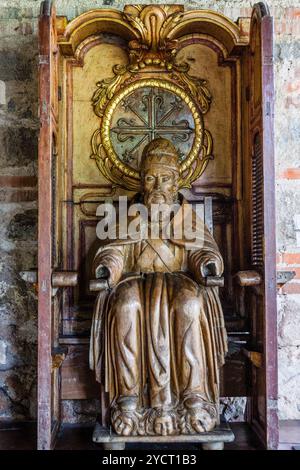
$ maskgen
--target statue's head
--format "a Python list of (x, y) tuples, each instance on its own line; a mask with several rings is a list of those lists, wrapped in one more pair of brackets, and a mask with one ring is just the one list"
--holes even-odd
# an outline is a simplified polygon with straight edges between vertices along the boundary
[(172, 204), (177, 200), (178, 190), (179, 168), (179, 160), (177, 151), (173, 144), (168, 140), (163, 138), (158, 138), (153, 140), (145, 147), (142, 156), (141, 165), (142, 188), (144, 196), (144, 203), (148, 206), (151, 204)]

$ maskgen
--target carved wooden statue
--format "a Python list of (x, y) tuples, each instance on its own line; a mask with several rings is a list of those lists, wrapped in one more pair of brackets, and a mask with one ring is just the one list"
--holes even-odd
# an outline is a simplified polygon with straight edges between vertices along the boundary
[[(107, 280), (110, 289), (101, 291), (96, 301), (91, 338), (91, 367), (95, 370), (98, 381), (104, 381), (111, 408), (111, 420), (114, 430), (120, 435), (160, 435), (193, 434), (212, 430), (218, 421), (219, 367), (223, 365), (226, 348), (226, 334), (217, 287), (205, 287), (205, 278), (210, 275), (219, 276), (223, 273), (223, 261), (215, 241), (203, 222), (198, 220), (192, 208), (178, 193), (179, 163), (177, 151), (168, 139), (158, 138), (149, 143), (144, 149), (141, 162), (142, 191), (141, 198), (145, 206), (150, 209), (151, 204), (178, 204), (179, 208), (169, 223), (169, 238), (147, 238), (109, 240), (98, 250), (94, 262), (95, 276)], [(192, 211), (192, 223), (189, 227), (190, 233), (181, 229), (181, 238), (175, 237), (176, 227), (183, 225), (187, 213)], [(160, 217), (158, 221), (160, 234), (164, 226), (164, 217)]]

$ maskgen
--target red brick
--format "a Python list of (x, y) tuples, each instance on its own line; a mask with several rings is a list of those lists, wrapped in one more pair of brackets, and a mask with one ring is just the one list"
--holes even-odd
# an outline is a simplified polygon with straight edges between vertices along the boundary
[(290, 12), (292, 17), (298, 19), (300, 19), (300, 8), (288, 8), (288, 9)]
[(278, 254), (280, 257), (281, 264), (290, 265), (299, 265), (300, 267), (300, 253), (282, 253)]
[(286, 91), (289, 93), (292, 93), (300, 90), (300, 80), (295, 80), (297, 81), (292, 81), (287, 83), (286, 87)]
[(30, 188), (32, 189), (24, 189), (6, 188), (4, 189), (0, 189), (0, 202), (10, 203), (13, 202), (28, 202), (35, 201), (38, 199), (38, 195), (37, 190)]
[(285, 8), (283, 12), (282, 9), (275, 9), (277, 8), (272, 9), (272, 13), (274, 17), (275, 21), (275, 33), (277, 36), (284, 35), (291, 35), (295, 38), (300, 37), (300, 9), (291, 7), (292, 8)]
[(286, 284), (280, 289), (280, 293), (287, 294), (300, 294), (300, 283), (294, 282), (290, 282)]
[(293, 96), (288, 96), (285, 100), (285, 105), (284, 103), (285, 108), (296, 107), (294, 108), (299, 108), (300, 106), (300, 98), (299, 96), (291, 97)]
[(283, 172), (278, 175), (277, 179), (293, 179), (295, 180), (300, 179), (300, 168), (286, 168)]
[(5, 175), (1, 175), (0, 178), (0, 187), (7, 187), (5, 188), (14, 187), (35, 187), (37, 184), (37, 178), (34, 176), (17, 176)]

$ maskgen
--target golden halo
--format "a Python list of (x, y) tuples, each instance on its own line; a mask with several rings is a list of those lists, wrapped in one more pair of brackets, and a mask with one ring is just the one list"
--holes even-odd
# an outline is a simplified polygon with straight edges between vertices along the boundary
[(147, 87), (154, 87), (166, 90), (172, 92), (182, 99), (190, 109), (195, 125), (195, 134), (193, 143), (190, 151), (186, 158), (180, 163), (180, 175), (189, 168), (198, 157), (203, 142), (204, 130), (203, 119), (202, 115), (198, 110), (197, 105), (185, 91), (184, 89), (169, 81), (158, 79), (142, 79), (119, 90), (111, 100), (106, 108), (103, 118), (101, 129), (101, 142), (107, 156), (114, 166), (122, 173), (129, 177), (139, 180), (140, 178), (140, 172), (135, 170), (121, 160), (116, 153), (111, 142), (110, 134), (111, 124), (114, 112), (119, 103), (129, 94), (140, 88)]

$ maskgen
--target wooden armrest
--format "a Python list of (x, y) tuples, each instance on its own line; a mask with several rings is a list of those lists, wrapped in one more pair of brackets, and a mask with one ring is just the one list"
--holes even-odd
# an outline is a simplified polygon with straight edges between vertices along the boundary
[(61, 272), (54, 272), (52, 275), (52, 286), (53, 288), (66, 287), (73, 287), (77, 285), (78, 283), (78, 273), (75, 271), (63, 271)]
[(97, 292), (99, 291), (108, 289), (109, 287), (107, 280), (103, 279), (94, 279), (89, 281), (89, 290), (93, 292)]
[[(78, 273), (75, 271), (60, 271), (62, 272), (57, 271), (52, 273), (51, 282), (53, 288), (66, 287), (72, 287), (78, 285)], [(23, 271), (19, 273), (22, 279), (26, 282), (33, 283), (33, 284), (38, 282), (38, 274), (37, 270), (33, 270), (29, 271)]]
[(262, 280), (261, 275), (257, 272), (253, 270), (249, 270), (247, 271), (240, 271), (236, 273), (234, 277), (239, 285), (243, 287), (250, 286), (255, 286), (260, 285)]
[(218, 276), (207, 276), (205, 279), (205, 285), (208, 287), (218, 286), (219, 287), (224, 287), (224, 277)]
[[(107, 281), (102, 279), (94, 279), (89, 281), (89, 290), (93, 292), (97, 292), (103, 290), (105, 290), (109, 288)], [(209, 287), (217, 286), (219, 287), (223, 287), (224, 285), (224, 279), (223, 277), (215, 276), (209, 276), (205, 278), (205, 285)]]

